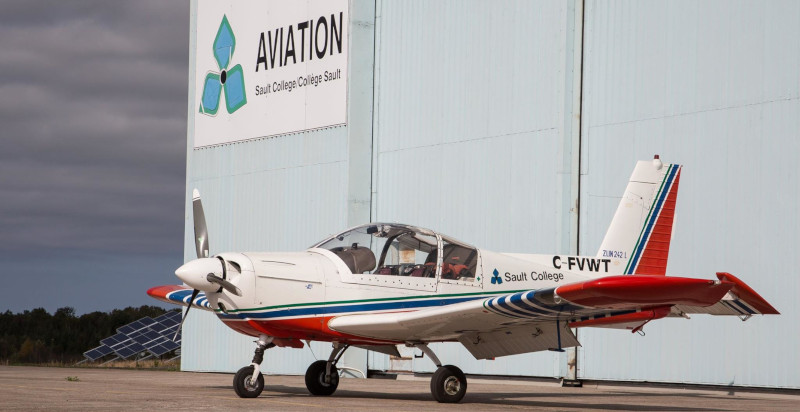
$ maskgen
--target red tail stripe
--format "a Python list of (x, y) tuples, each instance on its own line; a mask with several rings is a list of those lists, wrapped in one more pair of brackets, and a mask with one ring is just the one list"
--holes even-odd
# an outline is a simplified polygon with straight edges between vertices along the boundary
[(671, 238), (674, 217), (681, 170), (679, 169), (659, 215), (655, 223), (641, 258), (633, 274), (642, 275), (665, 275)]

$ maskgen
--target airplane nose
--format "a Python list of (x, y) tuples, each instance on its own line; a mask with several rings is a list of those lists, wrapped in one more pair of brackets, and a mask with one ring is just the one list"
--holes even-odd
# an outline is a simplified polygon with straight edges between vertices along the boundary
[(213, 258), (200, 258), (188, 262), (180, 267), (175, 271), (175, 275), (186, 284), (191, 287), (206, 292), (214, 292), (218, 290), (220, 286), (216, 284), (212, 283), (207, 280), (208, 274), (212, 274), (222, 277), (222, 268), (220, 260)]

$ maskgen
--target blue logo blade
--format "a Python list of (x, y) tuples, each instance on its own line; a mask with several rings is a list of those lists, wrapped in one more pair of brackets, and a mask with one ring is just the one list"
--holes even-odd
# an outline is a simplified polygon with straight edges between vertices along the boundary
[(218, 74), (212, 73), (208, 73), (204, 82), (203, 94), (201, 100), (201, 104), (200, 111), (205, 114), (214, 114), (218, 111), (220, 98), (222, 90), (222, 86), (220, 83), (220, 78)]
[(226, 99), (226, 106), (228, 113), (233, 113), (247, 103), (246, 97), (243, 70), (241, 65), (237, 65), (227, 72), (227, 79), (224, 88)]
[(227, 69), (231, 57), (235, 48), (235, 39), (233, 31), (228, 21), (226, 16), (224, 16), (213, 44), (213, 50), (214, 56), (221, 70)]

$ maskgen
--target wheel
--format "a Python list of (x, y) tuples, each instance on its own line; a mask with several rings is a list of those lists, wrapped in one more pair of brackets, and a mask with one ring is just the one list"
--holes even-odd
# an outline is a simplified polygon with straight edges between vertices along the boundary
[(431, 392), (435, 400), (441, 403), (456, 403), (461, 401), (465, 394), (467, 389), (467, 381), (465, 375), (458, 367), (451, 365), (445, 365), (438, 368), (431, 379)]
[(263, 374), (259, 373), (258, 377), (254, 383), (252, 379), (254, 368), (252, 365), (241, 368), (235, 375), (233, 381), (233, 386), (236, 393), (239, 397), (246, 398), (254, 398), (259, 396), (263, 390), (264, 386), (264, 379)]
[(325, 376), (327, 361), (323, 360), (319, 360), (310, 365), (305, 375), (305, 381), (307, 388), (312, 395), (321, 396), (328, 396), (334, 393), (338, 387), (339, 379), (338, 370), (334, 367), (332, 367), (329, 382), (325, 382)]

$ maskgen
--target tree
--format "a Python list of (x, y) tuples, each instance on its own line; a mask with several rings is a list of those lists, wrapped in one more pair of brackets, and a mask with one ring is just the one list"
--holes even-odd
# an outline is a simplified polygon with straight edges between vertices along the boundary
[(100, 339), (113, 335), (119, 327), (146, 316), (157, 317), (167, 312), (163, 308), (145, 305), (137, 308), (131, 307), (104, 312), (94, 312), (76, 316), (74, 308), (70, 307), (59, 308), (51, 316), (43, 307), (15, 314), (9, 311), (0, 314), (0, 361), (10, 360), (14, 362), (36, 363), (53, 361), (74, 362), (81, 359), (83, 352), (99, 345)]

